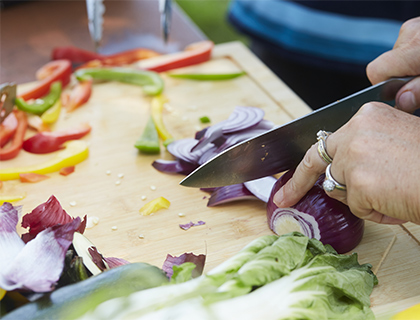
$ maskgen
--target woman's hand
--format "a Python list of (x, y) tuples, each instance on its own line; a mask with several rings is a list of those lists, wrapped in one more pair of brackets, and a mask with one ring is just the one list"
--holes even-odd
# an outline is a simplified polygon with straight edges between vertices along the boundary
[[(367, 67), (367, 75), (372, 84), (378, 83), (393, 77), (420, 76), (420, 17), (406, 21), (401, 28), (399, 36), (392, 50), (383, 54), (373, 61)], [(417, 77), (400, 89), (396, 97), (397, 108), (412, 113), (420, 107), (420, 77)]]
[[(355, 116), (345, 125), (326, 139), (327, 153), (333, 158), (331, 169), (332, 176), (339, 182), (346, 185), (348, 191), (343, 191), (335, 189), (327, 194), (332, 197), (348, 205), (353, 214), (361, 218), (381, 223), (402, 223), (406, 221), (420, 223), (420, 118), (401, 111), (382, 103), (373, 102), (363, 106)], [(320, 157), (315, 143), (307, 152), (303, 160), (297, 168), (291, 180), (277, 192), (273, 201), (280, 207), (290, 207), (300, 200), (313, 185), (319, 176), (326, 171), (327, 163)]]

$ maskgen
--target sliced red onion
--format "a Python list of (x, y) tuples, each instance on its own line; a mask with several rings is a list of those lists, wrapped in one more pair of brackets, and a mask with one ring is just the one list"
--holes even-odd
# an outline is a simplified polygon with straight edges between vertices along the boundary
[(199, 276), (203, 273), (206, 257), (204, 254), (196, 255), (192, 253), (185, 253), (180, 256), (176, 257), (168, 254), (163, 264), (162, 269), (165, 272), (169, 279), (171, 279), (173, 272), (173, 265), (180, 265), (187, 262), (191, 262), (195, 264), (196, 268), (192, 272), (192, 277), (195, 278)]
[(274, 204), (273, 199), (274, 194), (292, 177), (294, 171), (289, 171), (280, 178), (275, 184), (270, 195), (270, 198), (267, 204), (267, 215), (269, 227), (277, 234), (280, 235), (294, 231), (298, 231), (307, 236), (313, 238), (320, 240), (324, 245), (329, 244), (339, 253), (345, 253), (351, 251), (359, 244), (362, 239), (364, 230), (364, 220), (360, 219), (352, 214), (348, 206), (328, 196), (323, 189), (322, 184), (324, 180), (324, 174), (319, 178), (312, 189), (295, 205), (290, 208), (279, 208)]
[(201, 156), (198, 161), (198, 165), (201, 165), (205, 163), (220, 153), (218, 151), (217, 153), (217, 148), (216, 146), (212, 146), (214, 147), (210, 148), (204, 152)]
[(240, 183), (242, 184), (237, 184), (220, 187), (216, 188), (211, 195), (207, 205), (209, 207), (211, 207), (230, 202), (242, 200), (255, 200), (258, 198), (246, 188), (244, 184)]
[(153, 167), (157, 170), (166, 173), (178, 173), (187, 175), (188, 174), (195, 170), (195, 169), (199, 166), (194, 164), (180, 160), (172, 160), (156, 159), (152, 164)]
[(187, 138), (185, 139), (175, 140), (167, 146), (167, 150), (175, 157), (182, 160), (190, 163), (197, 164), (200, 157), (205, 151), (213, 146), (211, 143), (207, 145), (200, 150), (195, 151), (191, 153), (191, 149), (199, 142), (195, 139), (191, 138)]
[(275, 183), (276, 183), (277, 179), (271, 176), (267, 176), (262, 178), (250, 181), (244, 182), (245, 187), (253, 194), (258, 198), (263, 201), (267, 203), (269, 200), (271, 192)]
[(200, 149), (209, 143), (219, 138), (224, 134), (240, 131), (254, 126), (262, 120), (264, 116), (264, 112), (262, 109), (253, 107), (245, 107), (237, 106), (227, 120), (222, 121), (218, 123), (207, 128), (196, 145), (190, 151), (195, 151)]

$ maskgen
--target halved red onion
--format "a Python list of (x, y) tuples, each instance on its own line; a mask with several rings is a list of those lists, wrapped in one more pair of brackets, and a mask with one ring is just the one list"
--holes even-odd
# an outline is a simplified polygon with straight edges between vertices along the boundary
[(267, 215), (269, 227), (277, 234), (280, 235), (294, 231), (298, 231), (311, 238), (315, 238), (319, 240), (324, 244), (329, 244), (339, 253), (345, 253), (350, 251), (356, 247), (362, 239), (364, 230), (364, 220), (357, 217), (352, 214), (348, 206), (328, 196), (323, 189), (322, 184), (324, 180), (324, 174), (319, 178), (312, 189), (295, 205), (290, 208), (279, 208), (274, 204), (273, 199), (274, 194), (292, 177), (294, 171), (289, 171), (280, 178), (275, 184), (272, 190), (267, 206)]
[(230, 202), (242, 200), (254, 200), (259, 199), (246, 188), (244, 184), (240, 183), (242, 184), (237, 184), (220, 187), (216, 188), (211, 195), (209, 200), (207, 204), (208, 207), (211, 207)]

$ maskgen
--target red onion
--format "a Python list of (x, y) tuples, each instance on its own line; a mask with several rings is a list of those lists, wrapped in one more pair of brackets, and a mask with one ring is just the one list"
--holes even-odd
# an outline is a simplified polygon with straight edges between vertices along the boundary
[(263, 201), (267, 203), (269, 200), (270, 195), (273, 187), (277, 180), (277, 179), (271, 176), (267, 176), (262, 178), (245, 182), (244, 184), (247, 189), (258, 198)]
[(218, 123), (207, 128), (203, 133), (197, 136), (201, 136), (198, 142), (190, 151), (196, 151), (202, 148), (209, 143), (219, 138), (224, 134), (236, 132), (250, 128), (258, 124), (262, 119), (263, 121), (264, 113), (263, 109), (252, 107), (243, 107), (237, 106), (227, 120), (222, 121)]
[(211, 207), (225, 203), (241, 200), (253, 200), (257, 199), (253, 193), (252, 193), (242, 184), (237, 184), (215, 188), (215, 189), (212, 193), (207, 205), (209, 207)]
[(178, 160), (172, 160), (156, 159), (152, 164), (152, 165), (156, 170), (167, 173), (179, 173), (187, 175), (197, 168), (198, 166), (182, 160), (176, 159)]
[(329, 244), (339, 253), (345, 253), (350, 251), (356, 247), (360, 242), (363, 236), (364, 228), (364, 220), (360, 219), (352, 214), (348, 206), (328, 196), (322, 188), (322, 184), (324, 180), (324, 174), (319, 178), (313, 188), (295, 205), (290, 208), (279, 208), (274, 204), (273, 199), (274, 194), (290, 179), (293, 174), (293, 170), (284, 174), (275, 184), (272, 190), (267, 206), (267, 215), (269, 227), (277, 234), (280, 235), (294, 231), (298, 231), (311, 238), (315, 238), (321, 241), (324, 245)]

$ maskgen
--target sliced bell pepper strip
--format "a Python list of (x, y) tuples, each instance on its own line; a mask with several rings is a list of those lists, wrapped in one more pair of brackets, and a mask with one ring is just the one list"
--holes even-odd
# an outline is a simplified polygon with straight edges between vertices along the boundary
[(140, 138), (136, 141), (135, 146), (140, 152), (148, 154), (159, 154), (160, 152), (160, 145), (158, 133), (157, 131), (154, 123), (152, 117), (150, 117), (142, 134)]
[(46, 124), (43, 121), (40, 116), (31, 114), (27, 114), (28, 123), (28, 127), (33, 129), (37, 131), (38, 132), (46, 132), (51, 131), (50, 127)]
[(26, 197), (26, 193), (22, 193), (24, 194), (5, 195), (0, 195), (0, 205), (1, 205), (5, 202), (14, 202), (19, 201), (25, 198)]
[(72, 71), (71, 61), (62, 59), (53, 61), (46, 64), (37, 71), (37, 78), (40, 79), (37, 84), (33, 88), (26, 91), (20, 94), (19, 93), (19, 97), (26, 101), (32, 99), (37, 99), (43, 97), (49, 93), (51, 84), (59, 80), (63, 89), (70, 81)]
[(245, 72), (237, 72), (235, 73), (213, 74), (204, 74), (194, 73), (188, 74), (170, 73), (168, 74), (170, 77), (194, 80), (208, 81), (212, 81), (227, 80), (236, 78), (246, 74)]
[(24, 173), (34, 173), (45, 174), (54, 172), (58, 171), (63, 168), (75, 165), (83, 161), (88, 157), (89, 154), (88, 143), (82, 140), (73, 140), (67, 142), (64, 149), (56, 154), (53, 158), (43, 163), (29, 166), (15, 167), (0, 169), (0, 180), (4, 181), (11, 180), (19, 179), (19, 174)]
[(137, 85), (141, 86), (146, 94), (151, 95), (155, 95), (160, 94), (163, 90), (164, 84), (163, 80), (158, 73), (150, 71), (138, 70), (130, 68), (115, 67), (113, 68), (96, 68), (80, 69), (75, 72), (75, 74), (79, 81), (82, 81), (91, 78), (101, 80), (115, 81)]
[(154, 97), (151, 102), (151, 112), (154, 123), (159, 136), (163, 141), (164, 146), (166, 146), (173, 141), (173, 137), (166, 128), (163, 121), (162, 113), (164, 104), (167, 100), (167, 99), (160, 95), (161, 96)]
[(7, 160), (12, 159), (17, 156), (20, 151), (21, 150), (26, 131), (28, 125), (26, 113), (22, 111), (16, 110), (12, 112), (14, 112), (18, 122), (18, 126), (14, 135), (10, 146), (6, 148), (0, 148), (0, 160)]
[(210, 60), (214, 43), (206, 40), (206, 41), (197, 42), (187, 46), (183, 52), (174, 53), (165, 55), (165, 58), (159, 59), (154, 63), (150, 61), (150, 64), (146, 63), (144, 69), (157, 72), (162, 72), (174, 69), (202, 63)]
[(170, 203), (167, 199), (163, 197), (159, 197), (147, 203), (139, 210), (140, 214), (146, 216), (154, 213), (161, 209), (165, 209), (169, 208), (170, 204)]
[(69, 97), (68, 101), (62, 106), (69, 112), (73, 111), (88, 101), (91, 95), (92, 91), (92, 79), (88, 79), (78, 83), (72, 90), (69, 96)]
[(4, 147), (10, 140), (12, 138), (16, 131), (18, 126), (18, 121), (14, 112), (12, 112), (4, 119), (3, 123), (0, 124), (0, 147)]
[(87, 63), (78, 68), (108, 66), (118, 66), (130, 64), (136, 61), (161, 55), (157, 52), (149, 49), (142, 48), (138, 48), (117, 53), (110, 55), (102, 55), (94, 52), (81, 49), (76, 47), (69, 46), (67, 47), (58, 47), (53, 50), (52, 55), (52, 60), (61, 59), (67, 59), (74, 63)]
[(63, 145), (66, 141), (79, 139), (83, 137), (88, 134), (91, 130), (91, 126), (88, 124), (84, 124), (80, 126), (75, 128), (65, 130), (48, 132), (40, 132), (28, 139), (24, 141), (22, 147), (25, 151), (38, 154), (43, 154), (53, 152), (63, 148)]
[(42, 181), (50, 178), (49, 176), (41, 174), (33, 173), (20, 173), (19, 176), (20, 181), (24, 183), (34, 183)]
[(60, 99), (61, 91), (62, 87), (61, 82), (57, 81), (51, 84), (49, 93), (43, 97), (34, 101), (34, 102), (30, 104), (23, 99), (19, 97), (15, 99), (15, 104), (19, 109), (32, 114), (41, 115), (50, 108)]
[(58, 99), (56, 103), (50, 108), (41, 115), (41, 119), (43, 123), (48, 125), (51, 124), (55, 123), (58, 119), (60, 115), (62, 106), (61, 98), (59, 99)]
[(0, 302), (2, 300), (5, 295), (7, 291), (1, 288), (0, 289)]

